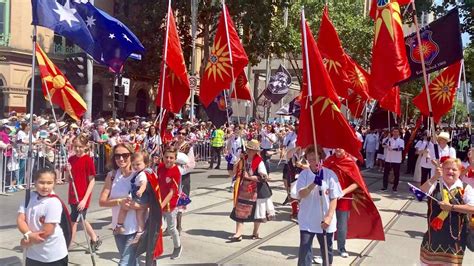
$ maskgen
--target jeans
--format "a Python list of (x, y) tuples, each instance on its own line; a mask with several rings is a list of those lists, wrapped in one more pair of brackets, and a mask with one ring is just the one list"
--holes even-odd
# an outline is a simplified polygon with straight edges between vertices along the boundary
[(215, 160), (216, 157), (217, 159), (217, 166), (219, 169), (221, 162), (221, 154), (223, 147), (211, 147), (211, 155), (210, 168), (212, 168)]
[(384, 166), (383, 183), (383, 188), (385, 188), (385, 190), (388, 186), (388, 177), (391, 170), (393, 169), (394, 175), (394, 180), (393, 189), (396, 190), (398, 186), (400, 173), (400, 164), (402, 163), (397, 163), (385, 162)]
[[(27, 159), (19, 159), (19, 168), (17, 184), (23, 184), (25, 182), (26, 164)], [(35, 181), (31, 180), (29, 181), (33, 182)]]
[[(315, 235), (316, 235), (319, 243), (323, 260), (323, 265), (325, 265), (326, 259), (323, 243), (324, 243), (324, 234), (318, 234), (305, 231), (300, 231), (300, 242), (298, 260), (298, 266), (311, 266), (313, 258), (312, 243)], [(333, 252), (332, 248), (333, 242), (333, 233), (326, 233), (329, 260), (329, 264), (332, 264), (333, 260)]]
[(169, 212), (163, 212), (162, 214), (167, 224), (167, 230), (170, 234), (172, 238), (174, 246), (174, 248), (179, 248), (181, 245), (180, 240), (179, 233), (176, 226), (177, 222), (177, 209), (176, 207), (173, 211)]
[(347, 228), (350, 211), (342, 211), (336, 210), (337, 226), (337, 242), (338, 250), (341, 251), (346, 251), (345, 248), (346, 239), (347, 235)]
[(268, 160), (271, 158), (266, 154), (268, 154), (267, 152), (271, 150), (269, 149), (262, 149), (260, 154), (264, 163), (266, 170), (268, 174), (270, 173), (269, 164)]
[(135, 234), (123, 235), (114, 235), (116, 245), (118, 249), (120, 256), (120, 260), (119, 265), (122, 266), (134, 266), (138, 265), (138, 262), (136, 254), (136, 245), (131, 245), (131, 242), (134, 238), (136, 234), (134, 233)]

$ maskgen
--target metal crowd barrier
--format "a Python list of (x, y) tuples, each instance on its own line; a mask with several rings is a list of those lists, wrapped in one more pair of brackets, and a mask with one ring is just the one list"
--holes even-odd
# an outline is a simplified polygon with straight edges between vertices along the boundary
[(210, 161), (211, 155), (211, 150), (210, 141), (208, 140), (199, 140), (195, 142), (194, 141), (193, 147), (195, 158), (195, 162), (198, 163), (207, 163)]
[[(26, 144), (15, 144), (11, 149), (5, 150), (0, 150), (0, 194), (4, 194), (10, 192), (15, 192), (20, 186), (25, 187), (26, 185), (26, 180), (25, 176), (27, 173), (26, 169), (28, 149), (30, 147)], [(33, 146), (32, 158), (33, 160), (33, 171), (46, 167), (53, 169), (56, 169), (56, 162), (59, 158), (60, 149), (60, 145), (56, 145), (53, 147), (49, 147), (43, 144), (38, 144)], [(105, 145), (91, 142), (89, 146), (90, 148), (90, 156), (93, 158), (96, 169), (96, 179), (100, 180), (104, 179), (108, 170), (106, 162), (107, 153)], [(64, 180), (66, 169), (57, 169), (61, 175), (60, 179)], [(64, 167), (67, 163), (67, 157), (65, 155), (64, 158), (65, 162)], [(65, 150), (70, 150), (68, 146)], [(32, 180), (32, 184), (34, 184), (34, 180)]]
[[(0, 150), (0, 194), (14, 192), (20, 186), (26, 187), (26, 180), (25, 175), (27, 174), (26, 167), (28, 158), (27, 157), (29, 145), (25, 144), (15, 144), (10, 150)], [(93, 158), (96, 169), (96, 180), (104, 180), (107, 173), (110, 169), (111, 147), (106, 144), (99, 144), (92, 141), (89, 145), (90, 149), (90, 156)], [(53, 147), (49, 147), (44, 144), (38, 144), (33, 146), (33, 171), (46, 167), (56, 169), (56, 162), (59, 158), (60, 148), (60, 144)], [(193, 145), (196, 163), (208, 163), (211, 157), (210, 140), (197, 140)], [(64, 179), (66, 169), (61, 169), (60, 173)], [(71, 150), (70, 147), (66, 147), (67, 152)], [(34, 179), (31, 183), (34, 184)]]

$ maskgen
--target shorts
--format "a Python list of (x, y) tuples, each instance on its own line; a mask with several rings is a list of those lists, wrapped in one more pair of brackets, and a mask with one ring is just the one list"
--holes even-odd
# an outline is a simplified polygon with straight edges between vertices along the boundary
[(377, 157), (376, 158), (380, 160), (385, 160), (385, 158), (384, 154), (377, 154)]
[(269, 216), (274, 216), (275, 214), (275, 209), (272, 201), (271, 198), (266, 198), (262, 199), (257, 199), (256, 203), (255, 214), (254, 218), (259, 220), (267, 218), (267, 214)]
[(70, 218), (71, 216), (71, 221), (77, 223), (79, 222), (79, 214), (82, 213), (84, 219), (86, 218), (87, 210), (87, 208), (85, 208), (81, 211), (78, 211), (77, 208), (78, 204), (70, 204), (71, 209)]
[(40, 266), (44, 265), (57, 266), (67, 266), (68, 264), (68, 256), (63, 257), (65, 258), (53, 262), (49, 262), (47, 263), (34, 260), (27, 257), (25, 263), (26, 266)]
[(227, 165), (227, 170), (233, 170), (234, 164), (228, 162)]
[(132, 188), (131, 193), (133, 201), (134, 201), (141, 205), (147, 204), (150, 202), (149, 197), (149, 195), (145, 189), (145, 191), (140, 198), (139, 196), (138, 198), (137, 194), (136, 194), (139, 189), (139, 187), (133, 184), (132, 183)]

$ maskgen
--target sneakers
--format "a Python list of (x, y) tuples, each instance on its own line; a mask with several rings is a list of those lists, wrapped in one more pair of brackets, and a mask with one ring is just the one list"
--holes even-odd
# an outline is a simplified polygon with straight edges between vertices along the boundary
[(313, 264), (323, 264), (323, 260), (321, 256), (314, 256), (313, 259)]
[(90, 244), (91, 246), (92, 252), (96, 252), (102, 244), (102, 241), (99, 236), (97, 236), (97, 240), (96, 241), (90, 240)]
[(12, 186), (13, 187), (11, 187), (7, 189), (6, 190), (7, 193), (13, 193), (19, 191), (17, 189)]
[(386, 188), (381, 188), (381, 191), (386, 191), (388, 189)]
[(24, 186), (20, 185), (19, 186), (18, 184), (17, 189), (22, 190), (26, 189), (25, 188)]
[(182, 246), (181, 246), (177, 248), (174, 248), (173, 252), (171, 256), (171, 258), (172, 260), (177, 259), (179, 258), (182, 252)]
[(342, 258), (346, 258), (350, 256), (349, 255), (348, 253), (344, 248), (343, 250), (339, 250), (339, 253)]

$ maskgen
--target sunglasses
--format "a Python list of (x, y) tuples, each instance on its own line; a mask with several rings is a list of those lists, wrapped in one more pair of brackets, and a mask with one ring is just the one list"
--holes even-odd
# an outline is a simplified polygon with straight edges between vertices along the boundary
[(186, 132), (180, 132), (177, 134), (182, 135), (186, 135)]
[(115, 160), (122, 158), (125, 160), (127, 160), (130, 156), (132, 154), (128, 153), (123, 153), (121, 154), (114, 154), (114, 159), (117, 159)]

